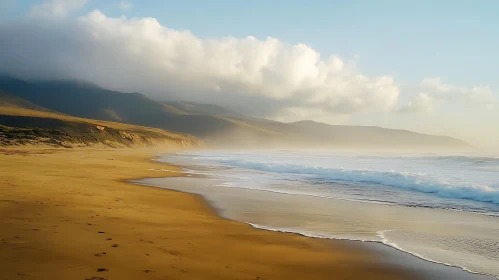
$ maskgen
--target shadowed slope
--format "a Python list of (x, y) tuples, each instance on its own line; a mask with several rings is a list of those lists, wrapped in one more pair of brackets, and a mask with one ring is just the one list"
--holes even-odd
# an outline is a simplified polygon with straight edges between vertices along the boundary
[(232, 110), (215, 105), (186, 102), (158, 102), (138, 93), (126, 93), (103, 89), (93, 85), (77, 82), (54, 82), (26, 81), (4, 77), (0, 81), (0, 89), (8, 92), (32, 104), (65, 114), (80, 117), (119, 122), (166, 129), (188, 134), (201, 138), (211, 145), (225, 147), (253, 147), (270, 148), (274, 147), (378, 149), (385, 150), (399, 149), (410, 150), (471, 150), (471, 146), (463, 141), (449, 137), (427, 135), (408, 131), (365, 126), (347, 126), (331, 125), (309, 121), (303, 121), (292, 123), (285, 123), (258, 118), (244, 116)]

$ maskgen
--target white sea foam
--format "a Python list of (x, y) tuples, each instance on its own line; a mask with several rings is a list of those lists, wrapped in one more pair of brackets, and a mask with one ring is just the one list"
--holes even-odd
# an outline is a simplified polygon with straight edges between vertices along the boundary
[[(371, 240), (361, 239), (349, 238), (319, 234), (313, 232), (305, 231), (297, 229), (285, 228), (278, 228), (261, 225), (253, 223), (248, 223), (251, 227), (259, 229), (273, 231), (277, 232), (298, 234), (307, 237), (325, 239), (345, 240), (365, 242), (377, 242), (392, 247), (396, 249), (410, 254), (414, 256), (423, 260), (431, 262), (448, 266), (457, 267), (465, 271), (472, 273), (479, 274), (484, 274), (477, 271), (471, 270), (463, 266), (456, 264), (443, 262), (432, 259), (419, 253), (408, 250), (389, 240), (385, 235), (386, 232), (395, 231), (397, 230), (382, 230), (375, 233), (379, 239), (369, 239)], [(495, 278), (499, 279), (499, 275)]]
[(378, 242), (378, 240), (377, 240), (355, 239), (336, 236), (331, 236), (302, 230), (298, 229), (284, 228), (278, 228), (261, 225), (253, 223), (248, 223), (251, 227), (259, 229), (272, 231), (286, 233), (291, 233), (300, 235), (308, 237), (326, 239), (347, 240), (353, 241), (368, 242)]
[[(253, 227), (270, 230), (295, 233), (311, 237), (355, 240), (380, 242), (429, 261), (460, 267), (467, 270), (499, 275), (499, 241), (497, 237), (499, 208), (499, 173), (494, 171), (499, 167), (499, 159), (495, 157), (449, 156), (372, 156), (358, 155), (281, 152), (269, 152), (197, 151), (179, 155), (177, 164), (188, 163), (190, 174), (201, 174), (211, 182), (207, 185), (223, 189), (210, 189), (205, 193), (202, 188), (195, 188), (194, 192), (203, 195), (231, 219), (249, 223)], [(357, 201), (389, 205), (352, 204)], [(346, 202), (331, 202), (332, 198)], [(239, 191), (244, 197), (236, 197)], [(456, 211), (441, 210), (432, 208), (448, 209)], [(172, 162), (171, 156), (165, 161)]]
[(477, 183), (466, 182), (460, 184), (456, 182), (448, 182), (442, 178), (434, 178), (425, 173), (421, 173), (403, 172), (391, 170), (387, 171), (377, 171), (365, 169), (358, 170), (352, 169), (315, 167), (291, 164), (280, 164), (264, 162), (256, 162), (241, 160), (220, 160), (219, 162), (233, 166), (269, 172), (312, 175), (318, 176), (321, 179), (341, 181), (371, 183), (407, 189), (426, 193), (430, 193), (447, 198), (454, 198), (474, 200), (482, 202), (489, 202), (499, 204), (499, 186), (489, 186)]

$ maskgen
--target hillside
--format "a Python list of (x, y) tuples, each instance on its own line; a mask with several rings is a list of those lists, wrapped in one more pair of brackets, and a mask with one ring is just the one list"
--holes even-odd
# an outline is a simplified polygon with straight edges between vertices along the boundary
[[(3, 106), (6, 103), (0, 103), (0, 137), (0, 146), (35, 145), (44, 145), (58, 147), (80, 147), (97, 146), (118, 148), (123, 147), (145, 147), (154, 145), (171, 144), (178, 146), (197, 146), (202, 145), (200, 141), (190, 136), (158, 129), (110, 122), (92, 120), (67, 116), (44, 110), (33, 110), (28, 108)], [(28, 102), (17, 105), (27, 105), (31, 107)]]
[(194, 114), (202, 115), (229, 116), (242, 116), (242, 115), (232, 110), (225, 108), (221, 106), (210, 104), (205, 104), (193, 102), (168, 101), (162, 103), (171, 108), (175, 108), (171, 113), (179, 115)]
[(141, 94), (137, 93), (124, 93), (102, 89), (91, 84), (74, 82), (27, 82), (22, 80), (5, 77), (0, 78), (0, 90), (42, 107), (64, 114), (85, 118), (113, 121), (134, 124), (150, 126), (156, 122), (158, 122), (165, 116), (171, 115), (163, 104), (147, 98)]
[(364, 147), (373, 148), (384, 147), (388, 143), (392, 148), (417, 147), (429, 147), (442, 149), (456, 147), (466, 147), (469, 145), (463, 141), (447, 136), (438, 136), (416, 133), (411, 131), (394, 129), (387, 129), (379, 127), (369, 126), (347, 126), (331, 125), (310, 121), (300, 121), (287, 124), (292, 131), (301, 135), (302, 141), (316, 142), (320, 145), (325, 145), (331, 140), (341, 147)]
[[(190, 102), (158, 102), (150, 99), (139, 93), (126, 93), (102, 89), (93, 85), (85, 83), (61, 81), (39, 82), (21, 80), (4, 76), (0, 78), (0, 89), (29, 102), (54, 111), (73, 116), (85, 118), (111, 121), (160, 128), (189, 134), (201, 138), (209, 143), (230, 143), (249, 144), (269, 140), (269, 135), (261, 129), (246, 125), (244, 125), (220, 116), (231, 111), (215, 105), (201, 104)], [(210, 112), (215, 114), (205, 114)]]
[(44, 109), (30, 108), (36, 110), (48, 110), (71, 116), (159, 128), (192, 135), (201, 139), (211, 146), (228, 147), (254, 147), (347, 148), (426, 150), (439, 149), (456, 150), (471, 149), (470, 145), (460, 140), (451, 137), (427, 135), (403, 130), (387, 129), (379, 127), (330, 125), (311, 121), (303, 121), (292, 123), (285, 123), (259, 118), (243, 116), (235, 111), (216, 105), (191, 102), (171, 101), (162, 102), (153, 100), (139, 93), (127, 93), (108, 90), (86, 83), (67, 81), (27, 81), (6, 77), (0, 77), (0, 90), (18, 98), (16, 104), (24, 102), (39, 107)]
[(33, 110), (49, 112), (51, 111), (47, 109), (29, 102), (21, 98), (0, 90), (0, 107), (9, 108), (20, 108)]

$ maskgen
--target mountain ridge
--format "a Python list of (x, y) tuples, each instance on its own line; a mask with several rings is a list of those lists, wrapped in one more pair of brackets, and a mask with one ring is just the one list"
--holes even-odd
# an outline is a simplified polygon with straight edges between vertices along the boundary
[(4, 76), (0, 81), (0, 90), (40, 107), (67, 115), (106, 121), (112, 121), (164, 129), (192, 135), (201, 139), (211, 146), (218, 147), (295, 147), (340, 148), (413, 149), (423, 150), (436, 148), (453, 150), (472, 149), (471, 145), (454, 137), (429, 135), (401, 129), (390, 129), (373, 126), (355, 126), (333, 125), (308, 120), (286, 123), (255, 117), (248, 117), (230, 109), (217, 105), (183, 101), (156, 101), (140, 93), (128, 93), (104, 89), (84, 82), (58, 81), (27, 81)]

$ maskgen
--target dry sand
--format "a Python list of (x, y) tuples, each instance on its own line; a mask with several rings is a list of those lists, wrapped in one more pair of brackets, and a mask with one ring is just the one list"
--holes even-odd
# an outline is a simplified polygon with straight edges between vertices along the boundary
[(85, 150), (81, 149), (57, 150), (35, 148), (22, 150), (8, 149), (0, 150), (0, 279), (82, 279), (139, 279), (411, 279), (415, 278), (400, 269), (381, 264), (378, 255), (359, 244), (354, 245), (340, 241), (307, 238), (298, 235), (256, 230), (247, 225), (218, 218), (201, 198), (189, 194), (130, 184), (125, 180), (146, 177), (177, 176), (181, 173), (152, 171), (148, 169), (178, 170), (178, 168), (150, 161), (153, 155), (151, 150)]

